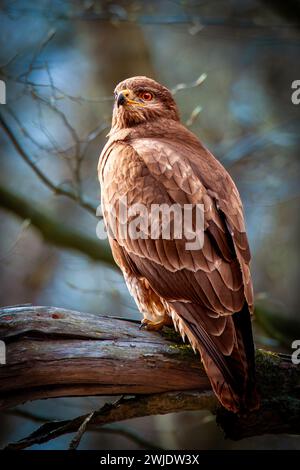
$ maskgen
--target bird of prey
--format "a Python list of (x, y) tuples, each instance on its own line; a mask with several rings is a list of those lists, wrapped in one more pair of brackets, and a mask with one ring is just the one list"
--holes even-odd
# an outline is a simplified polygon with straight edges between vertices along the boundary
[[(253, 310), (253, 291), (249, 266), (250, 254), (245, 227), (241, 200), (237, 189), (229, 174), (193, 133), (181, 124), (177, 107), (170, 90), (150, 78), (140, 76), (125, 79), (115, 87), (115, 101), (109, 138), (100, 156), (98, 170), (101, 187), (101, 201), (104, 218), (114, 259), (122, 271), (128, 288), (144, 318), (141, 323), (148, 329), (158, 330), (164, 325), (172, 324), (200, 355), (214, 392), (223, 406), (232, 412), (241, 413), (259, 406), (255, 387), (255, 365), (253, 341), (250, 316)], [(149, 209), (154, 205), (178, 206), (202, 204), (204, 216), (203, 244), (197, 249), (189, 249), (184, 236), (163, 237), (159, 227), (157, 236), (145, 236), (145, 227), (141, 229), (142, 235), (138, 238), (123, 230), (129, 219), (123, 220), (121, 216), (121, 202), (125, 198), (129, 208), (136, 204)], [(176, 214), (171, 221), (176, 222)]]

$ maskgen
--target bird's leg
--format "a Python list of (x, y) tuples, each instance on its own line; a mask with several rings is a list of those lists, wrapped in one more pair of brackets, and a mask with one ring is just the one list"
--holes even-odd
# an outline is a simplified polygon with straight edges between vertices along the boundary
[(162, 329), (164, 325), (165, 326), (169, 326), (172, 325), (172, 320), (168, 315), (164, 315), (161, 320), (155, 322), (146, 318), (143, 318), (141, 322), (140, 329), (144, 328), (150, 331), (157, 331)]
[(144, 318), (141, 322), (140, 328), (157, 331), (163, 328), (165, 324), (170, 326), (173, 324), (172, 319), (168, 313), (168, 306), (153, 290), (145, 279), (142, 280), (137, 278), (128, 272), (125, 272), (124, 277), (129, 290), (136, 302), (138, 307)]

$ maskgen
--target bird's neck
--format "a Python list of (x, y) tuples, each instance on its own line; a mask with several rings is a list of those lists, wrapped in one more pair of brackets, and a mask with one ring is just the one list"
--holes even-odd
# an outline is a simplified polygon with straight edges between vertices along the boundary
[(173, 133), (173, 129), (178, 128), (178, 126), (182, 127), (179, 121), (171, 120), (171, 127), (170, 124), (170, 119), (161, 118), (154, 120), (141, 122), (134, 125), (127, 125), (118, 120), (114, 122), (113, 120), (111, 129), (108, 135), (109, 137), (116, 136), (118, 134), (126, 136), (126, 138), (137, 138), (164, 137), (169, 130)]

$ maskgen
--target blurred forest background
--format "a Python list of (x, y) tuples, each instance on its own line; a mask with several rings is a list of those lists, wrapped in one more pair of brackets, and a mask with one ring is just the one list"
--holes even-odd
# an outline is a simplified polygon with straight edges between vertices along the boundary
[[(300, 7), (297, 1), (214, 0), (122, 1), (11, 0), (1, 2), (0, 33), (0, 78), (6, 82), (7, 104), (1, 105), (0, 204), (1, 230), (0, 262), (1, 306), (28, 303), (56, 306), (97, 313), (139, 318), (139, 314), (127, 291), (120, 273), (112, 266), (106, 243), (97, 239), (95, 213), (100, 194), (96, 171), (97, 161), (110, 126), (114, 86), (121, 80), (132, 75), (145, 75), (155, 78), (173, 90), (181, 112), (182, 119), (223, 163), (236, 181), (244, 203), (247, 225), (253, 257), (252, 268), (256, 296), (257, 316), (255, 327), (257, 344), (263, 347), (290, 350), (291, 339), (299, 339), (299, 179), (300, 107), (291, 103), (292, 82), (300, 77)], [(300, 436), (262, 436), (235, 443), (225, 440), (209, 413), (195, 412), (138, 419), (85, 434), (80, 449), (135, 449), (151, 445), (170, 449), (257, 448), (300, 448)], [(0, 416), (0, 445), (22, 438), (46, 420), (71, 418), (99, 407), (104, 400), (99, 398), (69, 398), (28, 404)], [(67, 448), (71, 436), (65, 436), (37, 448)]]

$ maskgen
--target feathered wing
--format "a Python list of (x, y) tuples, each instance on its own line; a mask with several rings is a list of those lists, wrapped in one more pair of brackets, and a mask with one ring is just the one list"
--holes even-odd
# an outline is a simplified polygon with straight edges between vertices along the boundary
[[(205, 213), (204, 244), (202, 250), (186, 250), (186, 239), (160, 239), (121, 237), (118, 227), (114, 232), (115, 240), (112, 244), (115, 258), (123, 271), (131, 271), (140, 280), (146, 279), (153, 291), (168, 307), (174, 323), (200, 353), (203, 363), (215, 392), (224, 406), (235, 412), (256, 406), (257, 400), (254, 388), (254, 352), (250, 316), (253, 305), (252, 286), (249, 267), (250, 255), (245, 229), (241, 203), (236, 187), (225, 170), (210, 153), (198, 144), (194, 145), (164, 138), (136, 138), (127, 143), (113, 142), (105, 151), (101, 161), (110, 161), (100, 167), (102, 185), (104, 212), (109, 203), (118, 210), (119, 198), (126, 196), (128, 206), (140, 202), (148, 207), (152, 204), (203, 204)], [(110, 226), (108, 210), (105, 217)]]

